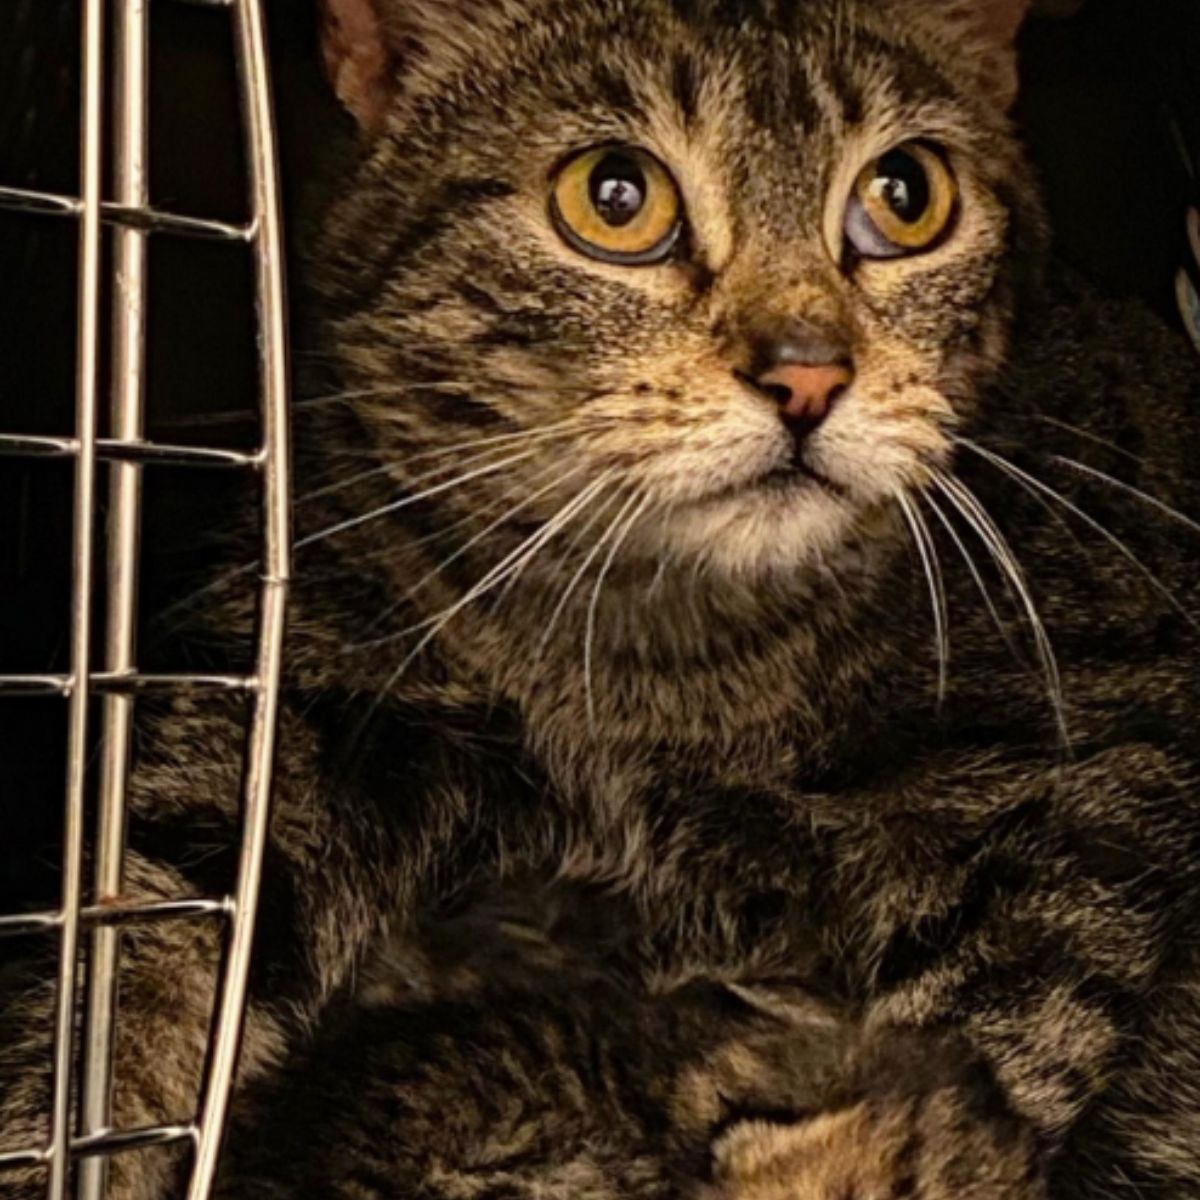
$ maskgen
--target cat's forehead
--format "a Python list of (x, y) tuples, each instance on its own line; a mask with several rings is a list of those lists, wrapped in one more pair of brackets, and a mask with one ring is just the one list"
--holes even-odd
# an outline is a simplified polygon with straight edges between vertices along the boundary
[[(504, 142), (528, 140), (534, 149), (567, 152), (581, 144), (629, 140), (645, 144), (675, 167), (679, 157), (718, 173), (740, 197), (770, 196), (773, 212), (781, 212), (778, 191), (786, 188), (795, 205), (825, 192), (846, 148), (865, 156), (906, 138), (925, 136), (948, 144), (979, 139), (981, 124), (959, 77), (928, 47), (902, 27), (888, 28), (887, 6), (867, 0), (593, 0), (575, 0), (571, 5), (514, 3), (507, 37), (480, 36), (471, 87), (492, 94), (493, 114), (504, 117)], [(467, 125), (467, 135), (487, 142), (496, 135), (486, 122)]]
[(456, 107), (446, 121), (445, 138), (462, 146), (465, 156), (447, 155), (441, 134), (429, 144), (432, 171), (457, 176), (484, 175), (509, 180), (537, 204), (551, 172), (582, 148), (610, 142), (640, 145), (664, 163), (680, 187), (693, 231), (708, 266), (718, 270), (735, 254), (764, 263), (772, 257), (771, 246), (816, 248), (839, 243), (841, 212), (836, 198), (850, 195), (857, 174), (873, 157), (908, 139), (924, 137), (948, 146), (978, 137), (979, 124), (965, 108), (957, 88), (916, 39), (889, 33), (876, 5), (834, 0), (775, 3), (758, 0), (574, 0), (568, 4), (524, 0), (511, 6), (509, 25), (480, 33), (467, 68), (459, 66), (447, 93)]
[(693, 116), (704, 84), (737, 78), (750, 118), (764, 126), (813, 125), (821, 120), (826, 89), (833, 87), (849, 114), (868, 110), (873, 90), (886, 83), (896, 99), (909, 103), (962, 100), (964, 78), (944, 46), (928, 39), (929, 26), (906, 19), (911, 0), (742, 0), (574, 0), (569, 6), (548, 0), (509, 0), (499, 41), (496, 28), (478, 30), (476, 68), (487, 72), (489, 60), (503, 76), (533, 66), (525, 80), (555, 92), (573, 82), (592, 93), (594, 101), (621, 104), (631, 98), (619, 84), (657, 80), (686, 116)]

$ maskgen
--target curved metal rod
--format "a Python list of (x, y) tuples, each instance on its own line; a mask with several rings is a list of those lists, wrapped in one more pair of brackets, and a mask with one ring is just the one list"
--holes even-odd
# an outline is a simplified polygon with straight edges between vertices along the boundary
[[(71, 438), (0, 437), (0, 453), (71, 458), (75, 475), (72, 554), (71, 666), (68, 675), (0, 675), (0, 692), (65, 698), (68, 723), (62, 886), (58, 910), (0, 918), (0, 935), (42, 934), (57, 939), (59, 948), (53, 1035), (51, 1112), (47, 1140), (40, 1146), (0, 1152), (0, 1171), (39, 1165), (45, 1169), (47, 1200), (65, 1200), (74, 1160), (78, 1160), (79, 1200), (101, 1200), (108, 1154), (185, 1139), (196, 1147), (188, 1200), (207, 1200), (212, 1189), (243, 1028), (247, 981), (266, 837), (280, 688), (286, 593), (291, 572), (289, 394), (283, 235), (267, 52), (261, 0), (218, 0), (233, 17), (249, 169), (251, 220), (236, 231), (254, 252), (263, 439), (255, 453), (152, 445), (143, 442), (146, 236), (160, 229), (198, 234), (201, 222), (153, 212), (146, 185), (148, 0), (116, 0), (116, 111), (113, 130), (115, 204), (103, 200), (106, 0), (83, 0), (81, 194), (77, 199), (0, 188), (0, 205), (78, 217), (80, 226), (75, 430)], [(244, 467), (260, 471), (263, 489), (263, 547), (257, 659), (253, 675), (144, 674), (136, 668), (135, 639), (141, 472), (149, 464)], [(243, 784), (243, 828), (235, 890), (228, 898), (119, 905), (124, 849), (124, 793), (128, 782), (131, 705), (141, 692), (198, 688), (245, 691), (252, 707)], [(140, 920), (183, 920), (222, 917), (229, 923), (199, 1114), (195, 1122), (124, 1131), (109, 1128), (118, 925)], [(91, 634), (97, 463), (112, 460), (108, 574), (109, 594), (105, 669), (93, 670)], [(103, 223), (114, 219), (113, 438), (98, 438)], [(97, 695), (104, 698), (104, 727), (94, 902), (85, 904), (83, 881), (89, 708)], [(74, 1072), (80, 945), (83, 930), (91, 929), (83, 1082), (76, 1094)], [(74, 1137), (72, 1101), (78, 1094), (80, 1133)]]
[(243, 1028), (247, 981), (265, 844), (279, 700), (286, 594), (291, 572), (289, 389), (284, 252), (275, 131), (261, 0), (235, 0), (234, 13), (243, 110), (247, 133), (259, 327), (259, 373), (263, 426), (263, 462), (264, 572), (260, 602), (256, 675), (260, 684), (254, 698), (243, 793), (243, 836), (234, 899), (232, 931), (224, 959), (217, 1012), (198, 1123), (195, 1160), (187, 1194), (188, 1200), (208, 1200), (213, 1184)]

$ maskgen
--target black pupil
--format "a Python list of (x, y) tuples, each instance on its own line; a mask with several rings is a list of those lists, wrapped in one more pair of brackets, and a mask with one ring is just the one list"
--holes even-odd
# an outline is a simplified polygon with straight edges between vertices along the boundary
[(591, 202), (604, 221), (612, 227), (621, 227), (633, 220), (643, 208), (646, 199), (647, 183), (644, 172), (635, 160), (628, 155), (613, 153), (602, 159), (592, 171), (589, 182)]
[(901, 150), (896, 150), (888, 153), (879, 160), (875, 186), (895, 215), (907, 223), (915, 223), (924, 215), (931, 201), (930, 184), (926, 171), (913, 155)]

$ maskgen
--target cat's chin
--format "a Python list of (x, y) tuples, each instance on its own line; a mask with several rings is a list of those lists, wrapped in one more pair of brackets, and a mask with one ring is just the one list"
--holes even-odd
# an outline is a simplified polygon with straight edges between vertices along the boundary
[(707, 569), (742, 578), (775, 575), (794, 576), (805, 569), (832, 566), (840, 553), (860, 553), (859, 548), (851, 552), (852, 535), (860, 523), (861, 510), (838, 485), (807, 470), (789, 468), (768, 473), (749, 485), (697, 501), (674, 511), (660, 533), (673, 552), (684, 558), (701, 561)]

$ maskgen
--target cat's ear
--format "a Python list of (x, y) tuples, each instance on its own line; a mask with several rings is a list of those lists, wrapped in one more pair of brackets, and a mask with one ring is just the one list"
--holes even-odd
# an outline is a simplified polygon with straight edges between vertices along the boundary
[(1032, 6), (1032, 0), (974, 0), (972, 7), (976, 10), (981, 32), (1001, 48), (1011, 48), (1022, 25)]
[(960, 62), (975, 74), (983, 94), (993, 97), (1000, 106), (1006, 109), (1015, 101), (1018, 80), (1015, 42), (1020, 29), (1036, 0), (910, 0), (918, 22), (933, 32), (944, 49), (959, 58)]
[(387, 22), (384, 7), (388, 0), (321, 0), (321, 50), (326, 70), (337, 97), (365, 130), (373, 130), (381, 125), (395, 97), (399, 70), (399, 49), (394, 30)]
[(1037, 0), (903, 0), (915, 23), (935, 38), (941, 52), (955, 57), (961, 65), (976, 75), (982, 94), (992, 97), (1004, 108), (1010, 107), (1017, 93), (1017, 68), (1015, 46), (1017, 35), (1026, 17), (1037, 5)]
[(405, 78), (440, 54), (454, 55), (467, 41), (481, 36), (482, 17), (489, 7), (487, 0), (320, 0), (322, 19), (322, 53), (326, 69), (337, 96), (367, 133), (380, 127), (402, 91)]
[(992, 90), (1004, 108), (1010, 107), (1015, 99), (1018, 88), (1018, 75), (1015, 46), (1017, 36), (1033, 5), (1032, 0), (967, 0), (961, 7), (962, 19), (973, 26), (973, 31), (980, 44), (978, 63), (984, 85)]

